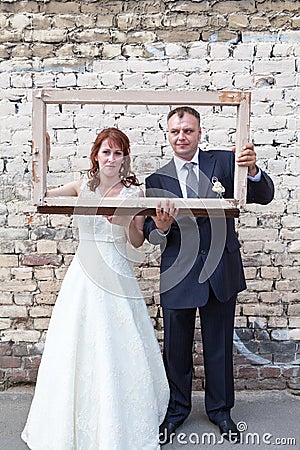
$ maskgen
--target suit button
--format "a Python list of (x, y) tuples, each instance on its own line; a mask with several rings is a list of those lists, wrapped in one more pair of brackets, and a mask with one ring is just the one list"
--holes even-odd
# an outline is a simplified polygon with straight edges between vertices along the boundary
[(199, 252), (203, 255), (206, 255), (207, 254), (207, 250), (202, 250)]

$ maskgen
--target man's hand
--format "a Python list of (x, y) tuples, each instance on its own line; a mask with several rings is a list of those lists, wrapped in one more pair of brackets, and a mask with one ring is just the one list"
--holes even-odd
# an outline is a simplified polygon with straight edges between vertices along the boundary
[[(250, 143), (248, 143), (242, 148), (242, 152), (237, 156), (236, 161), (239, 167), (248, 167), (248, 175), (252, 176), (253, 177), (258, 173), (258, 169), (256, 165), (256, 153), (254, 149), (254, 144)], [(236, 147), (233, 147), (232, 151), (235, 153), (236, 151)]]
[(174, 203), (169, 203), (171, 202), (167, 199), (165, 205), (163, 208), (161, 202), (158, 203), (156, 209), (156, 216), (151, 217), (155, 223), (157, 229), (163, 233), (167, 232), (177, 216), (179, 211), (178, 208), (176, 210)]

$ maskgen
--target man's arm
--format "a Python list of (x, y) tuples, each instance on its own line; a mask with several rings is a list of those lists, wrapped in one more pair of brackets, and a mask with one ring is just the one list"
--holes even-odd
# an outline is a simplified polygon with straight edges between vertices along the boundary
[(261, 170), (261, 178), (259, 182), (252, 181), (248, 179), (247, 192), (247, 203), (256, 203), (260, 204), (265, 205), (269, 203), (273, 200), (274, 196), (274, 186), (273, 182), (269, 176), (265, 172)]
[[(273, 182), (269, 176), (259, 168), (256, 164), (256, 153), (254, 149), (254, 145), (251, 143), (247, 143), (243, 148), (241, 153), (236, 157), (237, 164), (241, 167), (248, 167), (247, 203), (251, 203), (266, 204), (270, 203), (274, 197), (274, 186)], [(255, 180), (260, 170), (260, 177), (258, 177), (259, 181)], [(236, 148), (233, 148), (234, 153)]]

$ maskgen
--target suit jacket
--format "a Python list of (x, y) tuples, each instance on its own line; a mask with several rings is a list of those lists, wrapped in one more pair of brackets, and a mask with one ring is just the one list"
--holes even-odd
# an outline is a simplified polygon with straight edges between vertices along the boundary
[[(205, 305), (208, 300), (210, 285), (219, 301), (225, 302), (246, 288), (244, 273), (240, 253), (240, 245), (235, 231), (234, 218), (207, 218), (179, 217), (181, 212), (165, 237), (159, 234), (151, 217), (146, 218), (144, 228), (145, 237), (152, 243), (161, 245), (160, 291), (161, 295), (161, 305), (168, 308), (191, 308)], [(217, 197), (212, 190), (212, 178), (216, 177), (225, 188), (224, 198), (233, 198), (234, 168), (234, 152), (220, 150), (204, 151), (199, 150), (199, 197)], [(182, 194), (174, 162), (172, 159), (170, 162), (146, 179), (146, 196), (157, 197), (182, 197)], [(273, 199), (274, 193), (273, 182), (267, 174), (262, 171), (261, 182), (248, 181), (247, 202), (254, 203), (267, 204)]]

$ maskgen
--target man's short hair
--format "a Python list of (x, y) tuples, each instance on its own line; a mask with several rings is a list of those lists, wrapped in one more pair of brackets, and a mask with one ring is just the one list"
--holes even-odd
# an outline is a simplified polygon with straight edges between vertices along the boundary
[(187, 106), (182, 106), (174, 109), (169, 112), (167, 118), (167, 122), (173, 115), (177, 114), (179, 118), (182, 118), (183, 117), (185, 113), (191, 114), (192, 115), (197, 119), (199, 127), (200, 127), (200, 114), (194, 108)]

